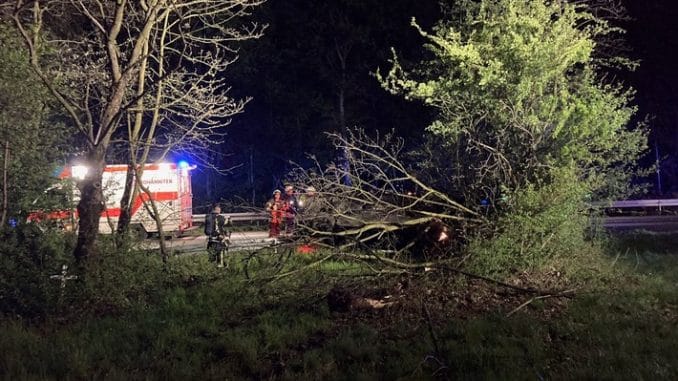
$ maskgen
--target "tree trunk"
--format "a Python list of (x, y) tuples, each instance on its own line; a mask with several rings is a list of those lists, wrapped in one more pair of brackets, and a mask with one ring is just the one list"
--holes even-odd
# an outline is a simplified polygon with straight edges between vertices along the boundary
[(78, 262), (83, 262), (97, 254), (97, 237), (99, 230), (99, 223), (101, 214), (104, 209), (104, 202), (102, 190), (102, 176), (105, 165), (104, 158), (104, 150), (99, 147), (94, 147), (87, 164), (88, 171), (84, 179), (77, 184), (80, 191), (80, 198), (77, 208), (79, 220), (79, 229), (77, 243), (74, 252), (74, 256)]
[[(144, 202), (144, 206), (148, 212), (155, 221), (158, 232), (158, 239), (159, 247), (163, 263), (167, 264), (169, 257), (169, 252), (167, 248), (164, 240), (165, 234), (163, 226), (159, 211), (155, 202), (152, 196), (152, 192), (144, 185), (142, 181), (137, 181), (141, 192), (145, 193), (147, 196), (147, 201)], [(140, 174), (141, 173), (137, 172), (137, 177), (141, 178)]]
[[(347, 127), (346, 124), (345, 97), (345, 87), (344, 83), (345, 73), (345, 68), (342, 61), (342, 78), (339, 89), (338, 94), (338, 117), (340, 125), (340, 137), (346, 138)], [(349, 160), (347, 151), (343, 150), (344, 151), (339, 152), (340, 162), (346, 174), (342, 180), (342, 184), (351, 186), (351, 181), (348, 175), (349, 169)]]
[(8, 194), (8, 188), (9, 190), (8, 181), (9, 159), (10, 154), (10, 150), (9, 141), (5, 141), (4, 153), (3, 158), (3, 188), (2, 209), (2, 213), (0, 217), (0, 228), (5, 226), (7, 222)]
[[(205, 189), (207, 201), (209, 205), (214, 199), (214, 184), (213, 177), (214, 169), (210, 167), (205, 173)], [(208, 157), (209, 157), (210, 162), (214, 163), (215, 161), (214, 153), (210, 152)], [(209, 208), (206, 212), (209, 213)]]
[(165, 243), (165, 233), (157, 206), (154, 200), (150, 196), (149, 192), (149, 200), (150, 208), (153, 212), (152, 215), (156, 223), (158, 231), (159, 247), (163, 263), (167, 265), (169, 258), (169, 252), (167, 247)]
[(137, 189), (133, 186), (135, 169), (131, 163), (128, 167), (126, 177), (124, 191), (120, 203), (120, 214), (116, 231), (116, 245), (119, 247), (125, 242), (129, 228), (131, 217), (132, 200), (134, 199), (135, 189)]
[(134, 194), (145, 195), (143, 205), (146, 210), (155, 221), (158, 232), (158, 239), (159, 247), (163, 263), (167, 264), (169, 257), (169, 252), (164, 241), (165, 235), (163, 224), (160, 214), (151, 191), (148, 187), (146, 187), (142, 180), (143, 172), (143, 167), (134, 167), (135, 175), (137, 180), (134, 187), (135, 191)]
[(251, 202), (251, 206), (255, 208), (256, 196), (256, 192), (254, 182), (254, 163), (253, 156), (254, 158), (253, 146), (250, 146), (249, 151), (249, 174), (248, 179), (252, 194)]

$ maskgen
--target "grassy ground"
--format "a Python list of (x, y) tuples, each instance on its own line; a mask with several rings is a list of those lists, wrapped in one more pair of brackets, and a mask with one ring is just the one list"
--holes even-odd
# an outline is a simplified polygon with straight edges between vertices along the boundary
[[(376, 379), (678, 379), (678, 249), (673, 248), (674, 236), (623, 236), (608, 256), (577, 255), (538, 274), (517, 274), (508, 283), (523, 286), (536, 279), (553, 290), (573, 286), (575, 296), (534, 299), (534, 295), (452, 273), (424, 272), (407, 275), (371, 275), (369, 269), (336, 260), (270, 283), (265, 279), (278, 256), (253, 258), (246, 278), (241, 256), (225, 271), (218, 270), (202, 256), (174, 258), (171, 270), (156, 274), (162, 267), (139, 260), (126, 261), (126, 273), (147, 265), (146, 271), (120, 279), (101, 271), (101, 278), (120, 285), (90, 291), (86, 309), (77, 297), (64, 296), (56, 311), (36, 321), (5, 316), (0, 322), (0, 374), (6, 379), (329, 379), (345, 380)], [(389, 295), (393, 305), (379, 310), (329, 311), (325, 295), (338, 284), (355, 295), (378, 298)], [(292, 256), (297, 265), (310, 263), (312, 258)], [(576, 262), (580, 270), (563, 273), (557, 268), (573, 269)], [(68, 287), (66, 293), (78, 292)]]

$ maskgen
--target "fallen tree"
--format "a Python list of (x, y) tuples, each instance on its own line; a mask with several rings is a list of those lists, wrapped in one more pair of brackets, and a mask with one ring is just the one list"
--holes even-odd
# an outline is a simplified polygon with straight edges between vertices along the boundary
[(338, 150), (345, 153), (346, 161), (342, 163), (333, 163), (323, 168), (318, 162), (313, 169), (296, 168), (290, 176), (296, 189), (314, 189), (313, 195), (305, 194), (298, 219), (298, 228), (302, 237), (313, 237), (316, 244), (330, 246), (340, 251), (349, 248), (372, 249), (390, 253), (389, 256), (398, 257), (420, 244), (438, 245), (444, 252), (471, 230), (480, 228), (487, 222), (479, 210), (474, 210), (449, 196), (446, 192), (434, 188), (419, 180), (416, 173), (403, 162), (403, 140), (392, 135), (371, 137), (362, 130), (352, 130), (345, 135), (329, 134)]

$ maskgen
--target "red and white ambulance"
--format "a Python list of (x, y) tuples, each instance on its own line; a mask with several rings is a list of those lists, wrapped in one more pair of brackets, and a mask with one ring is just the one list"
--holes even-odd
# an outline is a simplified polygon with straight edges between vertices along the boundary
[[(180, 233), (192, 227), (192, 196), (190, 171), (195, 168), (182, 161), (178, 163), (171, 163), (149, 164), (145, 165), (142, 175), (142, 183), (150, 192), (150, 196), (142, 192), (132, 201), (130, 226), (143, 229), (146, 233), (154, 233), (158, 231), (157, 225), (149, 212), (150, 205), (146, 201), (153, 200), (158, 210), (164, 233)], [(120, 202), (122, 198), (128, 167), (124, 165), (107, 165), (104, 170), (102, 178), (102, 186), (105, 203), (105, 209), (101, 215), (99, 229), (100, 233), (109, 234), (116, 229), (118, 220), (121, 213)], [(46, 221), (58, 222), (64, 229), (71, 230), (77, 221), (77, 210), (73, 209), (48, 212), (34, 212), (29, 215), (28, 220), (33, 222)], [(65, 167), (58, 177), (65, 180), (70, 179), (76, 181), (87, 175), (88, 167), (80, 165)], [(79, 193), (74, 186), (73, 205), (77, 205)]]

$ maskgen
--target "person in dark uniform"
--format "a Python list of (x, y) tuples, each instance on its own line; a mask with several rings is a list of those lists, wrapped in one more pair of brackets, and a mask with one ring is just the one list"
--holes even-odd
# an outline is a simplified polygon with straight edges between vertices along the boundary
[(211, 261), (216, 261), (218, 267), (224, 267), (224, 254), (228, 246), (230, 235), (226, 228), (227, 222), (225, 218), (221, 213), (221, 209), (219, 204), (215, 204), (212, 209), (211, 213), (206, 216), (205, 225), (205, 233), (208, 237), (207, 250)]
[(285, 193), (282, 198), (285, 205), (285, 236), (291, 236), (294, 232), (296, 224), (296, 217), (298, 212), (299, 206), (298, 200), (294, 192), (294, 187), (291, 185), (287, 185), (285, 188)]

